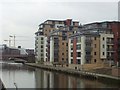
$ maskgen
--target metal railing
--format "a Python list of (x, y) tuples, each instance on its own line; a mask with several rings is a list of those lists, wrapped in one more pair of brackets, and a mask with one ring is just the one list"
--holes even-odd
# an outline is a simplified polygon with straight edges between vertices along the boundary
[(114, 48), (107, 48), (107, 51), (114, 51)]
[(92, 47), (88, 46), (85, 48), (85, 51), (91, 51), (92, 49)]

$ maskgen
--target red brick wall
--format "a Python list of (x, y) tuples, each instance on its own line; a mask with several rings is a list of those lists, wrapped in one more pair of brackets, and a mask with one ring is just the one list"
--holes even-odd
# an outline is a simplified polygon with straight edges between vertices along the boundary
[(115, 49), (114, 58), (116, 64), (118, 60), (118, 51), (117, 53), (118, 47), (118, 39), (120, 36), (119, 37), (120, 33), (120, 23), (113, 23), (115, 22), (109, 24), (109, 28), (110, 26), (114, 34), (114, 51)]
[(76, 38), (74, 38), (73, 43), (73, 63), (76, 64), (76, 56), (77, 58), (76, 53)]
[(66, 25), (70, 26), (72, 21), (72, 19), (67, 19), (66, 21)]

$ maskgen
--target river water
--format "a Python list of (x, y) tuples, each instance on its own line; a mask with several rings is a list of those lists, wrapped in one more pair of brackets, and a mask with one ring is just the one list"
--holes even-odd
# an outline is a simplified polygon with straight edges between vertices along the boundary
[(74, 76), (68, 75), (62, 73), (47, 71), (41, 69), (35, 68), (18, 63), (8, 62), (3, 62), (1, 63), (0, 64), (0, 75), (1, 79), (3, 82), (5, 86), (5, 87), (10, 88), (34, 88), (32, 89), (39, 88), (112, 88), (117, 87), (119, 86), (112, 84), (114, 83), (109, 84), (105, 82), (100, 82), (96, 80), (89, 80)]

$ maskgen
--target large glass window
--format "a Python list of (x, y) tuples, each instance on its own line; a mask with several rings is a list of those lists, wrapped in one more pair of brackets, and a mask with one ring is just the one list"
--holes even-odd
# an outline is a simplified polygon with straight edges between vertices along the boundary
[(94, 52), (94, 55), (96, 55), (96, 52)]
[(42, 40), (45, 38), (41, 37), (41, 41)]
[(81, 57), (81, 52), (77, 52), (77, 57)]
[(81, 59), (77, 59), (77, 64), (81, 64)]
[(73, 57), (73, 52), (71, 52), (71, 57)]
[(81, 44), (78, 44), (77, 46), (77, 50), (80, 50), (81, 48)]
[(71, 50), (73, 50), (73, 45), (71, 45)]
[(73, 64), (73, 59), (71, 59), (71, 64)]

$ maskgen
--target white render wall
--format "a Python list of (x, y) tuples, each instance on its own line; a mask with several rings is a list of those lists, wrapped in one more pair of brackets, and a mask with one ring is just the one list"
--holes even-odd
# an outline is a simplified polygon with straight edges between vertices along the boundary
[(71, 59), (73, 59), (73, 57), (71, 57), (71, 43), (73, 45), (71, 42), (71, 38), (69, 38), (68, 43), (68, 52), (69, 50), (68, 55), (68, 63), (71, 64)]
[[(47, 37), (46, 37), (42, 35), (41, 36), (37, 36), (35, 37), (37, 41), (36, 48), (37, 50), (36, 55), (37, 53), (36, 58), (37, 61), (35, 62), (37, 63), (41, 61), (41, 58), (43, 58), (45, 62), (46, 60), (47, 56), (46, 58), (46, 52), (47, 54), (46, 50), (47, 46), (46, 48), (47, 42)], [(43, 46), (43, 52), (41, 52), (41, 45)], [(41, 40), (42, 37), (43, 39), (43, 44), (41, 44)], [(43, 54), (43, 56), (40, 55)]]
[(46, 48), (47, 50), (47, 37), (44, 36), (44, 60), (45, 62), (47, 58), (46, 54), (47, 54)]
[(52, 36), (50, 39), (50, 62), (53, 62), (54, 60), (54, 41)]
[(85, 64), (85, 54), (86, 56), (85, 47), (85, 41), (86, 37), (84, 36), (82, 36), (81, 39), (81, 65)]

